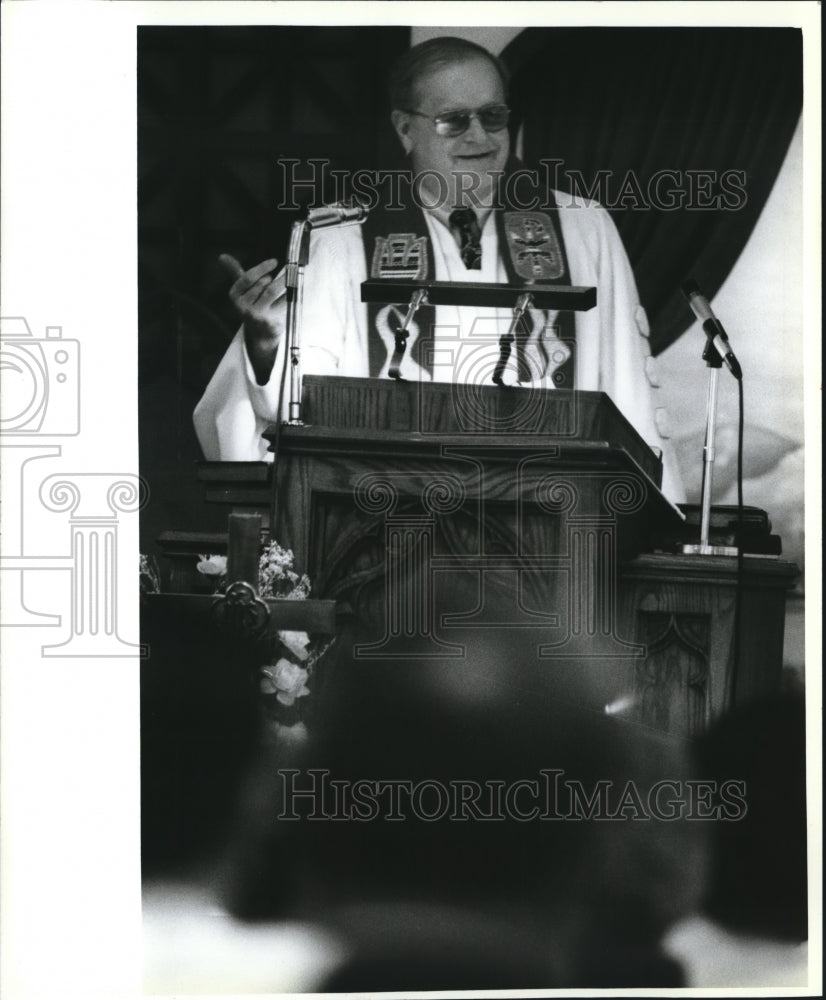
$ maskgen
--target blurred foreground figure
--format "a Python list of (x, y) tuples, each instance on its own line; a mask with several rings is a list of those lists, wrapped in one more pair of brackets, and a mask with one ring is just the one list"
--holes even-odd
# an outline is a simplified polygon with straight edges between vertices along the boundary
[(803, 695), (782, 695), (743, 706), (719, 721), (698, 744), (698, 768), (705, 777), (742, 780), (745, 784), (747, 813), (736, 821), (715, 824), (711, 843), (709, 873), (701, 914), (673, 929), (667, 940), (668, 951), (683, 962), (691, 987), (806, 986), (808, 921), (807, 888), (806, 762), (805, 709)]
[(228, 890), (231, 910), (246, 920), (302, 919), (336, 937), (344, 958), (315, 988), (333, 991), (381, 991), (585, 987), (670, 987), (682, 985), (681, 967), (658, 949), (664, 929), (695, 907), (701, 864), (700, 825), (649, 816), (653, 785), (667, 779), (672, 797), (687, 775), (679, 747), (630, 726), (552, 698), (541, 667), (522, 668), (505, 654), (497, 662), (471, 665), (465, 661), (353, 664), (328, 679), (321, 694), (318, 731), (302, 749), (264, 760), (249, 787), (234, 849)]

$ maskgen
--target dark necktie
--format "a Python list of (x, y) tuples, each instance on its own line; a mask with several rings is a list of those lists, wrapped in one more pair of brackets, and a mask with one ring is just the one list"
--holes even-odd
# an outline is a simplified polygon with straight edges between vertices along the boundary
[(450, 214), (449, 221), (451, 232), (458, 235), (460, 239), (460, 252), (462, 260), (467, 269), (481, 270), (481, 264), (482, 254), (480, 242), (480, 228), (474, 212), (469, 208), (457, 208)]

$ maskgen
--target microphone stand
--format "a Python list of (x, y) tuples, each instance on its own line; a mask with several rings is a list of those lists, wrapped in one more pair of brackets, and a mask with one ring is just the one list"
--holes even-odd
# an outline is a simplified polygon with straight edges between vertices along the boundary
[(299, 318), (303, 307), (304, 269), (308, 261), (311, 226), (307, 218), (295, 222), (292, 226), (287, 260), (285, 281), (287, 290), (287, 309), (286, 332), (290, 366), (290, 398), (287, 422), (292, 425), (301, 425), (301, 382), (299, 361), (300, 355)]
[(290, 367), (290, 398), (287, 423), (291, 425), (302, 425), (301, 413), (300, 328), (304, 291), (304, 269), (309, 259), (310, 237), (312, 230), (331, 226), (339, 227), (362, 223), (367, 211), (361, 206), (349, 207), (339, 203), (316, 209), (310, 209), (306, 218), (295, 222), (292, 227), (285, 270), (285, 282), (287, 294), (287, 309), (286, 330)]
[(428, 303), (427, 288), (418, 288), (412, 293), (406, 315), (400, 328), (395, 335), (395, 347), (388, 372), (388, 376), (399, 381), (404, 381), (400, 370), (406, 348), (410, 324), (419, 308)]
[(278, 468), (282, 402), (288, 357), (290, 366), (290, 393), (287, 424), (294, 426), (304, 425), (301, 416), (301, 379), (300, 360), (301, 338), (301, 320), (304, 292), (304, 271), (309, 259), (311, 231), (315, 228), (348, 225), (362, 222), (366, 212), (362, 207), (350, 207), (338, 203), (321, 208), (308, 210), (307, 217), (292, 224), (286, 264), (284, 269), (287, 306), (286, 328), (287, 348), (279, 392), (277, 433), (272, 448), (273, 458), (269, 529), (271, 538), (276, 526), (278, 483)]
[(739, 552), (736, 547), (709, 544), (711, 501), (713, 469), (715, 453), (717, 402), (719, 374), (723, 363), (721, 357), (714, 344), (713, 335), (707, 334), (706, 344), (702, 355), (709, 372), (707, 399), (707, 416), (703, 455), (703, 465), (700, 538), (700, 543), (685, 544), (681, 547), (683, 554), (736, 556)]
[(520, 294), (513, 308), (513, 317), (508, 332), (500, 338), (500, 354), (491, 380), (498, 386), (503, 387), (503, 377), (519, 325), (525, 313), (533, 304), (533, 295), (528, 292)]

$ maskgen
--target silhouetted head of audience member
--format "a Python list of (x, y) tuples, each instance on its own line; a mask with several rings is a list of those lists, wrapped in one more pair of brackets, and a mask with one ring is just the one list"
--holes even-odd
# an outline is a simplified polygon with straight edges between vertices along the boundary
[(250, 783), (247, 810), (239, 822), (228, 894), (234, 913), (245, 918), (304, 917), (333, 926), (352, 944), (352, 958), (326, 988), (356, 990), (535, 988), (567, 986), (680, 986), (680, 968), (657, 950), (664, 928), (694, 907), (701, 852), (693, 825), (650, 816), (653, 786), (666, 779), (679, 788), (686, 774), (682, 747), (637, 728), (560, 701), (542, 673), (554, 665), (522, 667), (493, 647), (490, 661), (353, 663), (328, 678), (321, 694), (314, 737), (299, 751), (263, 761)]
[(704, 902), (705, 913), (733, 931), (774, 939), (799, 942), (807, 939), (806, 732), (803, 694), (788, 693), (747, 704), (731, 712), (712, 727), (698, 745), (698, 771), (712, 779), (744, 782), (746, 814), (732, 822), (715, 824), (709, 870), (709, 883)]

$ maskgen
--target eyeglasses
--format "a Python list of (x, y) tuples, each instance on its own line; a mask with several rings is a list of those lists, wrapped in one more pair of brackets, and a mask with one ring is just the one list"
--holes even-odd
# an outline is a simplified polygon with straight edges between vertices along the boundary
[(475, 111), (469, 110), (460, 110), (435, 116), (430, 116), (411, 109), (399, 109), (418, 116), (434, 121), (437, 134), (444, 137), (458, 137), (467, 131), (473, 119), (477, 120), (482, 128), (487, 132), (497, 132), (503, 130), (507, 125), (510, 114), (510, 108), (505, 105), (499, 104), (484, 107)]

